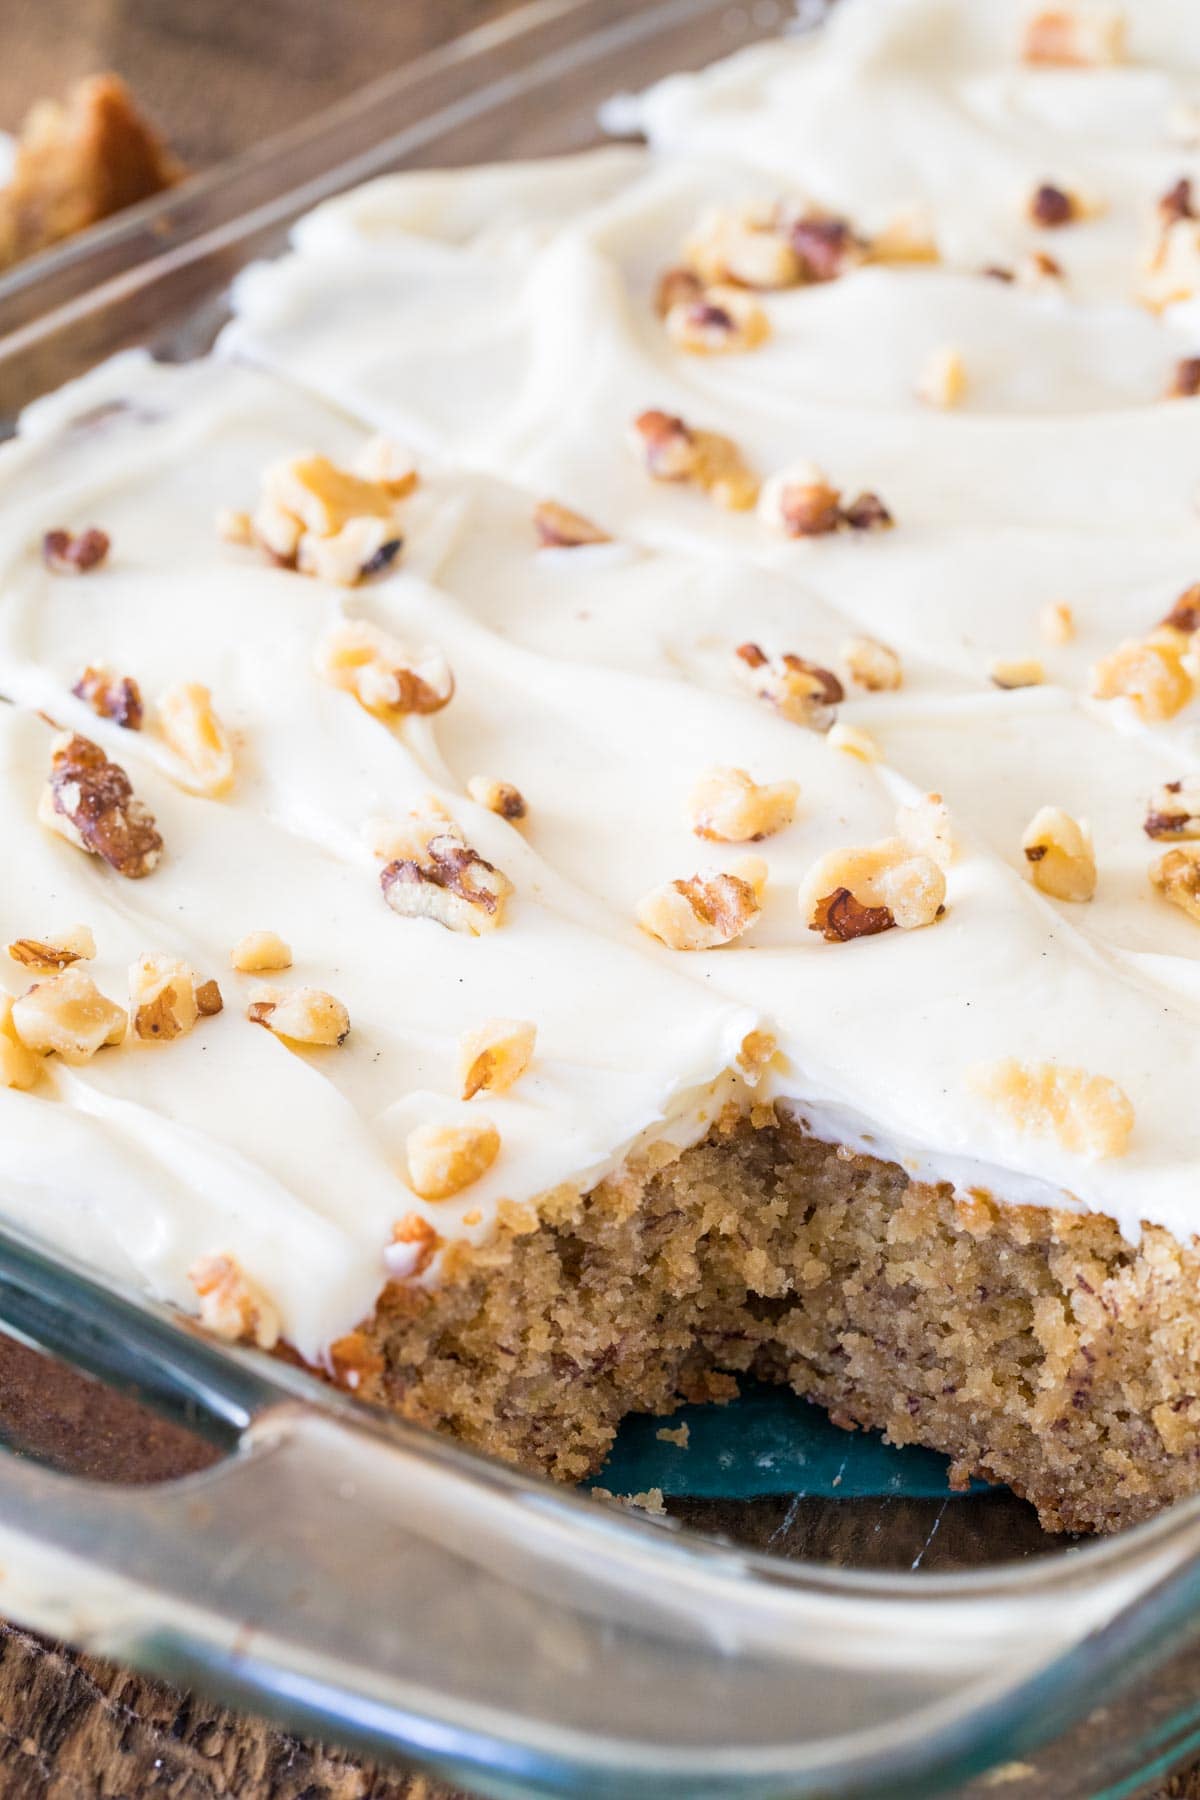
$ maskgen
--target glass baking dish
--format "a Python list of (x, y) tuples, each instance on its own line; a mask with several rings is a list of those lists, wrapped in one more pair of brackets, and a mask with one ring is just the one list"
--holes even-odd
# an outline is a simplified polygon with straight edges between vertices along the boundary
[[(117, 1298), (12, 1237), (0, 1238), (0, 1324), (203, 1429), (226, 1459), (153, 1489), (118, 1488), (0, 1457), (0, 1608), (30, 1625), (377, 1753), (402, 1753), (486, 1793), (723, 1796), (984, 1793), (1000, 1779), (1012, 1795), (1134, 1795), (1200, 1746), (1200, 1654), (1192, 1621), (1200, 1580), (1200, 1501), (1112, 1542), (1062, 1552), (1022, 1527), (1036, 1559), (999, 1565), (986, 1543), (996, 1496), (949, 1501), (984, 1521), (956, 1560), (977, 1566), (942, 1574), (924, 1545), (945, 1514), (944, 1500), (912, 1513), (913, 1570), (879, 1572), (870, 1512), (836, 1542), (837, 1568), (749, 1553), (599, 1508), (360, 1407), (302, 1373), (213, 1346), (136, 1296)], [(792, 20), (776, 0), (538, 0), (384, 78), (306, 126), (138, 208), (0, 281), (0, 421), (102, 358), (137, 343), (177, 360), (205, 350), (226, 318), (228, 282), (247, 262), (282, 249), (291, 222), (322, 198), (390, 169), (451, 165), (576, 149), (598, 140), (597, 108), (616, 91), (707, 62)], [(773, 1539), (811, 1556), (812, 1547), (789, 1508)], [(686, 1516), (730, 1530), (731, 1514), (692, 1507)]]

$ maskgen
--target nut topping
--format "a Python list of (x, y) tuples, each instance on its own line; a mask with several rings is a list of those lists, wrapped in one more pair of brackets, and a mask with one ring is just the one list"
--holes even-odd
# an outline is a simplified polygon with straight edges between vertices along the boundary
[(1084, 208), (1078, 196), (1049, 182), (1044, 182), (1035, 189), (1029, 199), (1028, 210), (1031, 222), (1045, 229), (1057, 229), (1074, 222), (1083, 215)]
[(235, 970), (245, 973), (274, 972), (291, 967), (293, 958), (291, 949), (278, 934), (271, 931), (255, 931), (246, 935), (235, 944), (231, 953), (231, 964)]
[(495, 1161), (500, 1149), (500, 1134), (491, 1122), (473, 1117), (460, 1123), (416, 1127), (406, 1138), (406, 1152), (409, 1185), (423, 1200), (434, 1201), (450, 1198), (482, 1177)]
[(1040, 659), (1033, 657), (1012, 659), (1000, 659), (992, 663), (989, 680), (997, 687), (1009, 691), (1045, 684), (1045, 668)]
[(79, 1065), (87, 1062), (103, 1047), (120, 1043), (126, 1034), (127, 1018), (125, 1011), (107, 998), (81, 970), (71, 967), (38, 983), (12, 1003), (11, 1024), (19, 1039), (27, 1048), (45, 1056), (56, 1052), (65, 1063)]
[(389, 862), (381, 872), (380, 881), (385, 900), (400, 916), (432, 919), (447, 928), (477, 935), (496, 928), (502, 921), (505, 903), (513, 888), (508, 878), (464, 843), (456, 830), (431, 837), (420, 856), (404, 857)]
[(132, 965), (129, 972), (132, 1031), (134, 1036), (144, 1041), (170, 1041), (191, 1031), (200, 1015), (195, 974), (183, 960), (162, 955), (145, 955)]
[(697, 875), (687, 879), (671, 881), (651, 890), (638, 904), (634, 914), (641, 928), (674, 950), (685, 951), (712, 949), (734, 941), (753, 923), (761, 908), (754, 883), (734, 874), (719, 873), (707, 878)]
[(865, 262), (869, 247), (854, 231), (845, 219), (817, 212), (810, 212), (791, 221), (788, 227), (789, 241), (799, 263), (801, 282), (820, 283), (835, 279)]
[(1194, 584), (1181, 593), (1161, 623), (1168, 632), (1177, 633), (1186, 638), (1200, 631), (1200, 584)]
[(137, 880), (149, 874), (158, 864), (163, 846), (152, 815), (133, 793), (129, 778), (120, 766), (109, 761), (99, 746), (78, 734), (63, 733), (52, 742), (50, 774), (38, 806), (38, 819), (78, 847), (99, 856), (124, 877)]
[(199, 1017), (217, 1016), (223, 1009), (224, 1003), (218, 982), (214, 979), (210, 978), (197, 984), (194, 991)]
[(664, 320), (673, 308), (679, 305), (701, 300), (705, 293), (705, 284), (693, 270), (681, 265), (668, 267), (659, 277), (655, 287), (654, 308), (657, 316)]
[(7, 946), (8, 955), (16, 962), (39, 973), (53, 973), (58, 972), (82, 960), (95, 958), (96, 948), (93, 932), (87, 926), (76, 926), (47, 940), (24, 938), (16, 940)]
[(794, 286), (801, 278), (801, 264), (789, 238), (788, 230), (775, 208), (716, 209), (708, 213), (685, 245), (685, 257), (705, 287), (732, 283), (746, 288), (772, 290)]
[(930, 856), (913, 849), (902, 837), (893, 837), (867, 847), (833, 850), (818, 860), (800, 888), (800, 910), (810, 929), (821, 932), (827, 942), (844, 942), (854, 938), (881, 933), (894, 927), (917, 929), (932, 923), (944, 912), (946, 884), (941, 866)]
[(357, 470), (345, 469), (318, 454), (279, 461), (264, 472), (259, 503), (251, 519), (252, 533), (269, 556), (280, 565), (349, 587), (390, 567), (402, 549), (403, 537), (397, 522), (399, 504), (418, 483), (411, 459), (388, 439), (372, 439), (357, 460)]
[(952, 346), (943, 346), (930, 353), (921, 367), (916, 386), (917, 397), (928, 405), (943, 410), (953, 409), (961, 404), (966, 395), (967, 387), (966, 365), (960, 352)]
[(290, 990), (260, 986), (252, 995), (246, 1014), (251, 1022), (263, 1025), (289, 1044), (328, 1047), (341, 1045), (349, 1034), (350, 1020), (345, 1005), (324, 990), (307, 987)]
[(365, 710), (388, 724), (411, 714), (429, 715), (441, 710), (454, 695), (454, 677), (443, 654), (431, 646), (415, 651), (367, 621), (343, 620), (333, 626), (319, 643), (314, 658), (316, 670), (330, 684), (352, 694)]
[(871, 763), (881, 760), (881, 750), (877, 740), (866, 731), (838, 720), (833, 723), (825, 739), (830, 748), (866, 763)]
[(184, 768), (186, 785), (190, 790), (208, 797), (218, 797), (229, 790), (234, 777), (234, 754), (229, 736), (214, 711), (210, 690), (202, 684), (182, 682), (174, 685), (160, 696), (157, 707), (157, 723), (162, 736)]
[(1085, 68), (1120, 64), (1125, 58), (1126, 27), (1124, 14), (1114, 6), (1082, 8), (1075, 4), (1045, 6), (1029, 16), (1025, 23), (1020, 48), (1021, 59), (1031, 65)]
[(8, 994), (0, 992), (0, 1087), (27, 1090), (34, 1086), (41, 1072), (41, 1058), (23, 1043), (16, 1030), (12, 1015), (14, 1002)]
[(1034, 885), (1047, 894), (1064, 901), (1083, 902), (1092, 899), (1096, 888), (1097, 872), (1090, 830), (1059, 808), (1045, 805), (1031, 820), (1022, 838), (1022, 848)]
[(1145, 834), (1152, 838), (1200, 839), (1200, 776), (1190, 775), (1161, 785), (1152, 796), (1144, 826)]
[(785, 718), (814, 730), (825, 732), (833, 722), (835, 705), (844, 699), (844, 688), (835, 673), (789, 652), (768, 657), (758, 644), (745, 643), (736, 650), (742, 673), (758, 697), (776, 708)]
[(1191, 356), (1180, 360), (1176, 363), (1169, 386), (1166, 391), (1166, 398), (1190, 398), (1200, 395), (1200, 356)]
[(869, 691), (894, 691), (901, 687), (903, 678), (900, 658), (894, 650), (875, 639), (859, 635), (850, 639), (842, 646), (842, 656), (853, 682)]
[(102, 665), (88, 667), (72, 688), (72, 693), (89, 705), (98, 716), (108, 719), (125, 729), (140, 730), (143, 724), (144, 710), (138, 683), (130, 677), (118, 677)]
[(217, 1255), (199, 1258), (188, 1270), (188, 1276), (200, 1302), (199, 1315), (202, 1326), (214, 1335), (230, 1341), (251, 1343), (267, 1351), (279, 1342), (281, 1326), (278, 1310), (261, 1288), (246, 1275), (231, 1255)]
[(665, 325), (668, 337), (676, 348), (692, 354), (720, 354), (746, 352), (759, 347), (770, 336), (770, 324), (764, 309), (745, 293), (727, 286), (702, 290), (700, 297), (678, 300), (666, 314)]
[(653, 408), (639, 415), (633, 422), (630, 441), (635, 454), (654, 480), (696, 484), (717, 504), (729, 510), (748, 510), (758, 499), (759, 483), (742, 459), (733, 441), (721, 434), (689, 427), (682, 418)]
[(1147, 641), (1126, 642), (1094, 666), (1091, 675), (1091, 694), (1098, 699), (1129, 698), (1144, 722), (1161, 722), (1176, 715), (1192, 699), (1193, 685), (1179, 651), (1170, 645)]
[(1075, 622), (1073, 610), (1066, 601), (1049, 602), (1040, 610), (1038, 618), (1039, 630), (1044, 641), (1050, 645), (1061, 646), (1072, 640), (1075, 634)]
[(940, 794), (930, 793), (913, 802), (899, 807), (896, 820), (897, 834), (914, 851), (928, 857), (944, 870), (950, 866), (955, 857), (955, 845), (948, 806)]
[(697, 836), (719, 842), (757, 842), (787, 827), (793, 820), (799, 785), (791, 780), (769, 785), (757, 785), (745, 770), (738, 768), (715, 768), (706, 773), (693, 789), (689, 802), (692, 829)]
[(1200, 845), (1188, 844), (1169, 849), (1149, 870), (1150, 880), (1166, 899), (1186, 913), (1193, 920), (1200, 922)]
[(1026, 1064), (1011, 1058), (972, 1069), (968, 1078), (974, 1090), (998, 1108), (1019, 1132), (1052, 1135), (1064, 1150), (1093, 1160), (1124, 1155), (1134, 1124), (1134, 1108), (1120, 1087), (1112, 1080), (1077, 1067), (1052, 1063)]
[(845, 528), (857, 531), (871, 531), (890, 528), (894, 521), (878, 495), (866, 491), (847, 505), (843, 504), (842, 494), (816, 464), (802, 463), (774, 473), (763, 486), (758, 511), (763, 522), (793, 538), (826, 536)]
[(423, 1216), (411, 1211), (394, 1225), (392, 1241), (383, 1251), (384, 1266), (392, 1280), (401, 1281), (412, 1279), (426, 1271), (444, 1242), (436, 1231)]
[(611, 536), (582, 515), (553, 500), (545, 500), (538, 503), (533, 514), (534, 527), (542, 547), (569, 548), (611, 542)]
[(67, 575), (83, 575), (101, 566), (107, 557), (110, 549), (110, 539), (105, 532), (95, 527), (90, 527), (77, 534), (64, 529), (54, 529), (45, 534), (42, 544), (42, 558), (45, 565), (52, 573)]
[(467, 794), (479, 804), (501, 817), (513, 822), (523, 819), (527, 816), (528, 808), (522, 793), (513, 784), (481, 776), (472, 776), (466, 783)]
[(536, 1027), (527, 1021), (495, 1018), (465, 1034), (460, 1041), (458, 1052), (458, 1074), (462, 1100), (469, 1100), (482, 1090), (497, 1093), (507, 1091), (526, 1070), (532, 1058), (536, 1039)]

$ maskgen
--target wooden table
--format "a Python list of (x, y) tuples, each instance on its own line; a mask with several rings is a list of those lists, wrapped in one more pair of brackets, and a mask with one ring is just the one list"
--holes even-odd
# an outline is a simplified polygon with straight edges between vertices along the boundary
[[(0, 68), (0, 129), (15, 129), (33, 97), (60, 93), (76, 77), (104, 67), (121, 71), (190, 165), (202, 167), (308, 117), (416, 52), (511, 8), (516, 0), (341, 0), (334, 6), (283, 0), (5, 0)], [(92, 1800), (93, 1796), (220, 1800), (434, 1800), (429, 1784), (275, 1729), (0, 1624), (0, 1800)], [(689, 1524), (776, 1553), (890, 1567), (920, 1559), (924, 1568), (953, 1568), (980, 1558), (1036, 1554), (1048, 1547), (1029, 1509), (1004, 1493), (973, 1501), (879, 1503), (766, 1500), (744, 1505), (680, 1504), (670, 1509)], [(151, 1479), (197, 1466), (197, 1444), (141, 1412), (132, 1424), (129, 1403), (51, 1366), (0, 1337), (0, 1433), (17, 1445), (32, 1443), (60, 1465), (104, 1479)], [(1200, 1769), (1176, 1778), (1156, 1799), (1200, 1800)]]

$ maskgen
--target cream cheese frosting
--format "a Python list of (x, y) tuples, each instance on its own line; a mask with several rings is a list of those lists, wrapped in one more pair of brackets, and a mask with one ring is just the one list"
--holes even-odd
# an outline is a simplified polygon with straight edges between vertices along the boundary
[[(593, 1182), (654, 1134), (697, 1138), (726, 1100), (749, 1101), (737, 1058), (750, 1031), (780, 1045), (757, 1093), (794, 1107), (817, 1132), (1004, 1199), (1079, 1206), (1193, 1235), (1200, 1133), (1200, 925), (1151, 886), (1146, 807), (1161, 784), (1198, 772), (1200, 703), (1148, 724), (1127, 701), (1092, 698), (1091, 668), (1125, 639), (1145, 637), (1200, 573), (1200, 445), (1195, 401), (1163, 398), (1179, 360), (1200, 351), (1200, 301), (1151, 312), (1134, 295), (1159, 196), (1200, 167), (1197, 149), (1172, 140), (1200, 88), (1200, 25), (1163, 0), (1131, 8), (1127, 60), (1093, 69), (1030, 68), (1016, 56), (1023, 14), (1006, 0), (841, 0), (829, 26), (662, 85), (638, 102), (649, 145), (509, 168), (391, 177), (324, 206), (299, 225), (290, 255), (244, 273), (220, 359), (177, 370), (126, 357), (34, 408), (0, 463), (0, 718), (3, 942), (84, 922), (95, 932), (97, 985), (123, 1003), (127, 965), (145, 951), (179, 956), (222, 983), (226, 1011), (171, 1044), (128, 1043), (0, 1097), (0, 1206), (61, 1244), (188, 1307), (196, 1258), (228, 1254), (273, 1298), (286, 1337), (312, 1359), (372, 1308), (394, 1222), (415, 1211), (445, 1239), (487, 1240), (502, 1205)], [(688, 356), (654, 315), (654, 283), (706, 211), (780, 201), (833, 209), (871, 236), (903, 213), (924, 220), (939, 262), (858, 267), (833, 281), (760, 295), (771, 337), (740, 355)], [(348, 463), (371, 429), (414, 447), (422, 483), (403, 507), (403, 560), (350, 591), (276, 567), (213, 533), (218, 508), (252, 506), (264, 466), (308, 450)], [(652, 481), (627, 446), (629, 421), (652, 407), (729, 435), (760, 475), (815, 459), (848, 494), (876, 490), (897, 520), (889, 532), (788, 539), (756, 514), (723, 512), (694, 488)], [(943, 916), (930, 926), (830, 944), (808, 927), (796, 894), (821, 855), (889, 836), (898, 810), (935, 791), (946, 799), (955, 841)], [(432, 796), (515, 886), (502, 927), (476, 939), (388, 911), (363, 828)], [(42, 714), (101, 743), (154, 811), (166, 847), (160, 868), (131, 884), (35, 822), (52, 733)], [(236, 782), (222, 799), (188, 793), (158, 735), (97, 720), (70, 688), (97, 661), (136, 677), (149, 699), (180, 680), (205, 683), (236, 743)], [(440, 649), (457, 684), (447, 707), (391, 730), (313, 672), (313, 646), (343, 616)], [(970, 1073), (1008, 1059), (1086, 1070), (1119, 1086), (1135, 1115), (1125, 1154), (1088, 1159), (990, 1105)], [(635, 924), (640, 899), (662, 882), (730, 869), (745, 850), (767, 863), (762, 912), (736, 941), (708, 952), (668, 950)], [(250, 929), (277, 930), (296, 951), (282, 984), (311, 983), (344, 1002), (353, 1028), (341, 1048), (297, 1052), (244, 1018), (252, 981), (229, 970), (230, 947)], [(799, 786), (794, 822), (757, 845), (710, 843), (693, 833), (688, 796), (706, 769), (730, 766)], [(449, 1201), (423, 1202), (406, 1184), (407, 1132), (477, 1109), (497, 1126), (502, 1149), (488, 1173)], [(751, 693), (734, 651), (748, 641), (842, 673), (839, 732), (794, 724)], [(1099, 878), (1093, 899), (1072, 905), (1035, 889), (1020, 845), (1032, 816), (1049, 804), (1090, 823)], [(507, 1093), (459, 1101), (453, 1059), (462, 1034), (498, 1015), (537, 1025), (533, 1064)], [(92, 523), (112, 536), (109, 561), (79, 582), (46, 572), (42, 533)], [(539, 550), (531, 513), (544, 497), (578, 508), (614, 541)], [(866, 692), (847, 677), (847, 639), (864, 634), (898, 653), (903, 686)], [(1087, 195), (1088, 217), (1053, 232), (1029, 223), (1028, 194), (1045, 180)], [(950, 345), (966, 370), (963, 404), (942, 412), (918, 397), (922, 369)], [(502, 820), (469, 797), (478, 774), (516, 784), (528, 820)], [(991, 681), (999, 662), (1041, 661), (1045, 682), (1009, 692)], [(1031, 284), (1021, 272), (1035, 250), (1052, 253), (1064, 275)], [(1044, 612), (1069, 606), (1074, 635), (1047, 642)], [(855, 730), (870, 734), (877, 760), (848, 754)]]

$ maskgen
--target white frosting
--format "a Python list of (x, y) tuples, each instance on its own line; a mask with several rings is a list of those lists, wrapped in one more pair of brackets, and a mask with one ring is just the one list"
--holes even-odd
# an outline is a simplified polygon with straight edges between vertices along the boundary
[[(1111, 1214), (1131, 1237), (1149, 1219), (1186, 1238), (1199, 1228), (1200, 928), (1152, 891), (1142, 821), (1154, 787), (1200, 765), (1200, 705), (1153, 729), (1087, 696), (1089, 666), (1124, 638), (1147, 632), (1200, 571), (1200, 434), (1195, 403), (1160, 399), (1176, 360), (1200, 349), (1200, 310), (1152, 316), (1130, 298), (1156, 197), (1200, 161), (1167, 141), (1167, 113), (1200, 89), (1200, 25), (1167, 0), (1138, 0), (1127, 66), (1082, 72), (1026, 69), (1014, 57), (1019, 12), (1005, 0), (843, 0), (827, 29), (664, 84), (640, 104), (652, 147), (511, 168), (387, 179), (320, 209), (298, 228), (293, 254), (242, 277), (224, 363), (173, 372), (125, 358), (31, 412), (20, 444), (0, 457), (0, 689), (19, 704), (0, 710), (3, 941), (83, 920), (97, 933), (99, 984), (119, 998), (134, 954), (169, 950), (222, 979), (227, 1011), (175, 1044), (114, 1049), (26, 1094), (0, 1091), (0, 1203), (47, 1235), (187, 1306), (194, 1257), (228, 1251), (276, 1298), (288, 1337), (312, 1357), (371, 1308), (395, 1219), (420, 1209), (444, 1236), (487, 1237), (498, 1203), (596, 1179), (651, 1133), (694, 1139), (738, 1084), (730, 1069), (747, 1030), (770, 1029), (784, 1051), (766, 1084), (823, 1134), (891, 1155), (921, 1175)], [(654, 281), (706, 207), (805, 194), (876, 231), (897, 208), (924, 208), (945, 257), (939, 267), (869, 267), (826, 285), (765, 296), (773, 337), (754, 353), (700, 360), (672, 349), (650, 305)], [(214, 510), (252, 504), (263, 465), (306, 447), (346, 458), (371, 425), (416, 446), (424, 484), (406, 507), (404, 562), (349, 596), (214, 540)], [(899, 521), (893, 533), (796, 542), (645, 475), (625, 446), (628, 420), (653, 405), (730, 434), (761, 472), (813, 457), (848, 491), (879, 490)], [(685, 800), (699, 774), (724, 763), (801, 785), (795, 824), (759, 846), (770, 872), (763, 915), (737, 944), (705, 954), (674, 954), (636, 930), (635, 903), (658, 882), (728, 866), (737, 851), (693, 836)], [(806, 928), (795, 892), (819, 854), (890, 833), (897, 804), (932, 789), (948, 800), (959, 847), (938, 924), (833, 946)], [(361, 828), (433, 791), (517, 890), (502, 928), (476, 941), (389, 912)], [(167, 854), (150, 879), (128, 884), (32, 822), (50, 737), (38, 708), (102, 741), (158, 815)], [(411, 1125), (458, 1114), (452, 1062), (460, 1033), (498, 1014), (536, 1023), (537, 1057), (510, 1093), (471, 1102), (498, 1125), (504, 1149), (489, 1175), (452, 1201), (422, 1206), (404, 1186), (403, 1140)], [(232, 796), (206, 801), (181, 792), (154, 740), (99, 723), (68, 691), (86, 662), (136, 675), (149, 696), (176, 679), (206, 681), (240, 745)], [(1009, 1123), (968, 1087), (970, 1066), (1007, 1056), (1077, 1065), (1120, 1083), (1137, 1114), (1127, 1155), (1089, 1162)], [(867, 766), (767, 709), (738, 681), (732, 648), (747, 639), (836, 668), (853, 632), (884, 639), (902, 656), (903, 689), (848, 697), (839, 715), (877, 740), (883, 760)], [(458, 682), (447, 709), (393, 733), (312, 674), (312, 644), (339, 609), (443, 650)], [(278, 930), (297, 950), (291, 980), (327, 988), (347, 1004), (354, 1028), (343, 1049), (296, 1054), (243, 1018), (250, 981), (227, 970), (230, 946), (251, 928)], [(1020, 834), (1045, 803), (1090, 820), (1101, 879), (1088, 905), (1047, 900), (1027, 881)], [(80, 582), (49, 577), (36, 554), (43, 529), (96, 522), (113, 535), (110, 564)], [(529, 513), (547, 495), (579, 508), (618, 540), (586, 550), (537, 551)], [(1102, 216), (1051, 234), (1024, 222), (1027, 190), (1046, 177), (1086, 189)], [(969, 391), (960, 411), (936, 414), (913, 395), (928, 354), (948, 342), (964, 355)], [(1042, 246), (1064, 263), (1066, 284), (1035, 292), (980, 277)], [(465, 798), (472, 774), (515, 782), (531, 809), (518, 830)], [(1001, 693), (987, 679), (997, 657), (1042, 657), (1048, 686)], [(1038, 614), (1057, 599), (1074, 608), (1078, 636), (1060, 648), (1040, 642)]]

